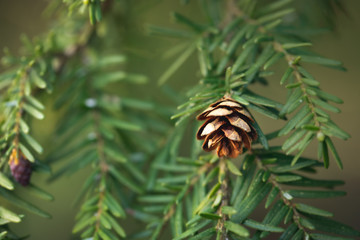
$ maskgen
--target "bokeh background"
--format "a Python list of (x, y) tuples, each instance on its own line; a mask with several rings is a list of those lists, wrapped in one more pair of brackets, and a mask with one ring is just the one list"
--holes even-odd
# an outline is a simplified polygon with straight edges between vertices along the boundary
[[(347, 197), (324, 200), (318, 200), (314, 204), (335, 213), (335, 218), (360, 230), (360, 161), (359, 157), (360, 151), (360, 0), (343, 0), (347, 14), (337, 13), (334, 32), (313, 38), (314, 50), (327, 57), (343, 61), (348, 72), (341, 72), (317, 66), (308, 66), (309, 71), (320, 81), (323, 89), (342, 98), (346, 104), (341, 105), (342, 113), (333, 116), (334, 121), (353, 136), (347, 141), (334, 140), (344, 164), (344, 170), (339, 170), (332, 160), (329, 170), (320, 170), (321, 178), (345, 180), (346, 184), (338, 189), (347, 191)], [(170, 21), (169, 12), (174, 10), (184, 12), (188, 15), (197, 17), (198, 5), (183, 6), (176, 0), (161, 1), (137, 0), (127, 8), (128, 20), (124, 31), (124, 45), (129, 57), (128, 70), (134, 72), (146, 74), (150, 79), (149, 84), (133, 94), (146, 94), (147, 99), (161, 100), (156, 83), (161, 74), (171, 63), (171, 59), (162, 58), (164, 52), (174, 43), (170, 40), (146, 36), (143, 25), (152, 24), (170, 26), (176, 26)], [(53, 202), (45, 202), (35, 199), (31, 200), (52, 214), (53, 218), (48, 220), (27, 213), (23, 223), (12, 226), (15, 231), (24, 235), (31, 234), (29, 240), (64, 240), (73, 239), (71, 232), (76, 212), (72, 204), (87, 172), (84, 170), (82, 174), (73, 177), (69, 176), (51, 184), (46, 181), (49, 176), (38, 174), (34, 175), (34, 180), (56, 197)], [(33, 37), (43, 33), (50, 27), (54, 19), (46, 17), (42, 14), (47, 4), (46, 0), (0, 0), (0, 49), (7, 47), (14, 53), (19, 53), (21, 33)], [(197, 82), (197, 59), (195, 55), (187, 61), (170, 80), (170, 85), (176, 89), (183, 90)], [(34, 129), (35, 135), (43, 144), (46, 149), (50, 134), (58, 115), (49, 108), (46, 117), (41, 123), (35, 122)], [(257, 92), (283, 102), (285, 98), (285, 90), (278, 85), (280, 75), (270, 78), (270, 86), (253, 88)], [(255, 114), (265, 132), (278, 128), (283, 124)], [(316, 146), (312, 146), (306, 153), (309, 156), (316, 156)], [(50, 106), (52, 101), (51, 96), (43, 100)], [(135, 222), (127, 222), (128, 226), (134, 224), (139, 224)]]

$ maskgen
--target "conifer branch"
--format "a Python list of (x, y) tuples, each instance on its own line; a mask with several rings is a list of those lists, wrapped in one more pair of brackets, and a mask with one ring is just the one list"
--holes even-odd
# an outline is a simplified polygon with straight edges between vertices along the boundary
[[(95, 26), (90, 23), (86, 23), (88, 24), (84, 24), (83, 30), (78, 34), (80, 37), (78, 42), (73, 45), (67, 46), (67, 47), (63, 52), (55, 54), (55, 56), (57, 56), (58, 61), (56, 65), (55, 64), (54, 69), (57, 74), (61, 74), (68, 61), (72, 59), (76, 56), (81, 54), (81, 53), (87, 46), (95, 36), (96, 34), (96, 26)], [(96, 8), (100, 8), (101, 10), (100, 9), (102, 15), (107, 15), (111, 9), (114, 3), (114, 0), (107, 0), (102, 3), (102, 5), (98, 5), (98, 3), (90, 3), (92, 6), (92, 4), (96, 5)], [(84, 0), (82, 3), (88, 6), (89, 2), (89, 0), (86, 4)], [(88, 10), (91, 11), (91, 9)]]
[[(330, 121), (319, 107), (332, 110), (336, 109), (329, 106), (326, 101), (341, 102), (337, 98), (322, 92), (318, 87), (318, 82), (299, 65), (301, 53), (293, 49), (311, 45), (306, 42), (289, 42), (292, 38), (283, 36), (272, 30), (282, 23), (282, 17), (293, 12), (294, 8), (281, 8), (292, 1), (279, 1), (260, 7), (256, 5), (257, 1), (227, 1), (225, 14), (222, 21), (216, 21), (216, 11), (205, 7), (208, 15), (215, 14), (210, 25), (201, 24), (175, 13), (176, 20), (194, 30), (196, 37), (199, 32), (203, 34), (198, 47), (200, 69), (202, 77), (199, 85), (189, 91), (189, 100), (177, 108), (182, 110), (171, 118), (180, 118), (174, 126), (178, 127), (195, 112), (212, 104), (199, 116), (202, 120), (208, 120), (200, 129), (197, 135), (197, 139), (206, 138), (203, 148), (208, 151), (216, 148), (216, 143), (221, 142), (221, 130), (218, 135), (214, 133), (220, 126), (214, 119), (231, 113), (232, 108), (225, 103), (221, 107), (217, 107), (225, 93), (230, 93), (232, 98), (247, 109), (254, 110), (275, 119), (283, 118), (295, 110), (305, 101), (305, 106), (289, 121), (283, 129), (269, 136), (284, 135), (295, 129), (294, 133), (284, 144), (283, 149), (288, 154), (297, 149), (300, 151), (294, 156), (288, 156), (285, 160), (283, 155), (272, 162), (275, 166), (270, 167), (257, 166), (249, 155), (245, 157), (240, 171), (231, 163), (231, 170), (237, 177), (235, 186), (228, 190), (232, 206), (222, 197), (218, 198), (229, 184), (230, 179), (209, 185), (208, 179), (213, 173), (207, 175), (204, 185), (208, 187), (201, 201), (193, 204), (195, 216), (187, 218), (186, 231), (177, 231), (174, 235), (176, 240), (188, 238), (197, 239), (213, 236), (214, 231), (218, 233), (217, 238), (222, 239), (234, 236), (247, 237), (251, 234), (245, 227), (257, 229), (254, 238), (263, 238), (270, 232), (283, 232), (284, 237), (319, 236), (307, 230), (318, 224), (312, 217), (302, 213), (311, 209), (295, 203), (285, 197), (291, 193), (299, 197), (323, 197), (342, 196), (344, 192), (334, 191), (324, 191), (290, 190), (286, 193), (281, 187), (282, 197), (266, 215), (262, 224), (249, 218), (250, 214), (267, 195), (270, 204), (278, 193), (270, 189), (279, 189), (278, 179), (288, 184), (292, 183), (307, 187), (310, 181), (315, 184), (338, 184), (330, 181), (317, 181), (310, 179), (298, 180), (304, 177), (289, 171), (293, 169), (300, 170), (317, 166), (318, 162), (302, 158), (302, 153), (316, 134), (320, 142), (325, 140), (321, 138), (325, 118)], [(284, 105), (252, 92), (249, 88), (253, 82), (267, 82), (265, 76), (273, 74), (265, 70), (282, 58), (286, 60), (291, 69), (286, 77), (290, 79), (289, 89), (300, 88), (297, 99), (289, 101)], [(272, 152), (269, 148), (266, 136), (261, 130), (256, 120), (253, 125), (259, 136), (259, 141), (263, 146), (264, 155), (271, 156)], [(230, 147), (235, 143), (229, 140), (228, 147), (218, 148), (217, 155), (226, 154), (237, 156), (236, 147)], [(327, 141), (324, 150), (329, 143), (339, 165), (339, 159), (329, 137), (335, 135), (327, 132), (325, 137)], [(294, 224), (285, 229), (276, 226), (285, 218), (286, 224), (290, 221)], [(156, 28), (157, 33), (174, 34), (167, 29)], [(346, 134), (336, 127), (337, 135), (346, 138)], [(325, 166), (328, 166), (327, 152), (323, 152)], [(176, 224), (171, 228), (178, 229), (178, 219), (170, 218)], [(326, 63), (339, 66), (338, 62), (327, 60)], [(221, 172), (223, 164), (214, 168)], [(291, 111), (287, 109), (290, 104), (294, 104)], [(178, 206), (171, 212), (176, 212), (182, 206)], [(207, 119), (206, 117), (211, 111), (215, 112)], [(194, 189), (193, 196), (200, 194)], [(329, 213), (318, 211), (323, 214), (329, 217)], [(231, 139), (238, 140), (235, 133)], [(358, 234), (350, 230), (351, 234)], [(285, 216), (288, 211), (289, 218)], [(302, 101), (296, 102), (301, 97)], [(176, 67), (180, 62), (176, 61)], [(249, 114), (249, 118), (254, 118)]]
[[(293, 19), (284, 18), (295, 11), (300, 15), (294, 0), (257, 1), (251, 0), (203, 0), (200, 4), (207, 20), (197, 21), (188, 16), (174, 12), (172, 17), (187, 28), (183, 30), (151, 26), (150, 33), (182, 39), (168, 55), (181, 52), (175, 61), (163, 73), (158, 82), (163, 85), (196, 51), (199, 58), (200, 81), (183, 96), (180, 90), (174, 91), (166, 90), (172, 98), (188, 99), (178, 107), (178, 111), (170, 119), (178, 119), (171, 131), (159, 120), (157, 114), (167, 119), (170, 111), (161, 105), (127, 97), (125, 91), (119, 96), (112, 87), (123, 82), (138, 84), (145, 83), (147, 78), (126, 72), (120, 66), (125, 60), (125, 56), (117, 53), (107, 54), (118, 46), (112, 45), (112, 30), (118, 26), (106, 20), (117, 20), (114, 0), (66, 0), (52, 3), (63, 16), (51, 33), (37, 41), (24, 43), (28, 46), (25, 60), (6, 55), (7, 63), (14, 63), (15, 69), (0, 76), (0, 100), (6, 104), (0, 105), (0, 170), (0, 196), (41, 216), (50, 216), (13, 193), (14, 183), (5, 164), (8, 158), (13, 178), (20, 179), (28, 173), (17, 170), (15, 162), (29, 163), (27, 159), (34, 160), (35, 171), (41, 164), (31, 153), (42, 153), (42, 146), (29, 136), (28, 116), (42, 118), (43, 105), (35, 98), (45, 91), (52, 92), (55, 87), (56, 109), (66, 110), (54, 137), (53, 150), (47, 160), (49, 164), (64, 160), (60, 169), (51, 176), (52, 181), (66, 174), (73, 174), (82, 169), (91, 167), (91, 173), (85, 181), (76, 201), (82, 203), (72, 232), (82, 239), (161, 238), (198, 240), (207, 239), (261, 239), (272, 233), (281, 233), (280, 239), (341, 239), (345, 236), (358, 237), (360, 233), (349, 226), (328, 218), (332, 216), (330, 212), (297, 202), (301, 198), (317, 199), (343, 196), (345, 192), (332, 190), (343, 181), (314, 179), (301, 173), (315, 173), (318, 166), (329, 167), (329, 149), (341, 169), (342, 164), (330, 137), (337, 137), (346, 140), (350, 136), (332, 122), (327, 111), (337, 112), (341, 111), (329, 102), (342, 103), (341, 99), (320, 90), (318, 81), (305, 70), (301, 63), (313, 63), (344, 70), (339, 61), (324, 58), (303, 48), (310, 46), (297, 31), (301, 29), (295, 24), (290, 34), (285, 28)], [(287, 101), (283, 104), (256, 93), (254, 83), (268, 84), (267, 77), (274, 73), (268, 69), (281, 59), (287, 61), (287, 69), (280, 81), (290, 91)], [(253, 117), (252, 110), (271, 118), (287, 120), (286, 125), (276, 132), (264, 135), (261, 124)], [(7, 223), (21, 221), (21, 216), (0, 206), (0, 239), (8, 233)], [(148, 227), (132, 235), (119, 224), (119, 219), (129, 216), (147, 223)], [(319, 161), (303, 157), (302, 153), (315, 137), (319, 142)], [(266, 212), (262, 221), (254, 221), (252, 214), (265, 203)], [(281, 147), (270, 146), (268, 140), (290, 134)], [(75, 10), (86, 11), (89, 15), (76, 19), (63, 17), (65, 13), (70, 15)], [(196, 119), (205, 121), (198, 130), (193, 117), (198, 111), (203, 111)], [(313, 3), (333, 10), (333, 1)], [(157, 131), (167, 135), (165, 145)], [(208, 152), (215, 150), (217, 155), (203, 154), (201, 148)], [(183, 146), (189, 146), (190, 152), (184, 156)], [(167, 228), (171, 228), (170, 236), (163, 236)], [(155, 157), (151, 163), (146, 162), (150, 155)], [(31, 183), (27, 189), (35, 189)], [(191, 145), (188, 138), (191, 131)], [(49, 200), (49, 194), (42, 192)]]
[[(45, 117), (41, 111), (45, 108), (36, 98), (45, 90), (49, 92), (53, 92), (53, 86), (60, 87), (59, 81), (54, 82), (55, 77), (60, 78), (64, 75), (69, 74), (63, 68), (71, 69), (68, 63), (81, 56), (91, 42), (95, 35), (95, 28), (89, 24), (84, 24), (84, 28), (80, 29), (75, 25), (71, 26), (72, 28), (58, 24), (51, 33), (37, 41), (32, 42), (24, 37), (24, 45), (27, 47), (25, 55), (19, 60), (8, 53), (3, 60), (4, 63), (15, 66), (15, 70), (11, 70), (1, 76), (5, 84), (1, 85), (0, 92), (6, 94), (1, 96), (1, 100), (6, 100), (7, 104), (1, 105), (1, 113), (0, 122), (2, 126), (0, 134), (1, 161), (0, 165), (3, 173), (8, 171), (3, 167), (8, 159), (13, 177), (23, 185), (28, 185), (32, 169), (28, 161), (35, 162), (36, 165), (41, 165), (34, 156), (32, 152), (42, 153), (42, 149), (41, 145), (29, 135), (30, 128), (28, 124), (27, 116), (31, 115), (36, 118), (41, 119)], [(15, 203), (43, 216), (48, 217), (49, 215), (36, 207), (19, 198)], [(100, 217), (103, 217), (103, 211), (106, 206), (105, 202), (105, 192), (101, 191), (101, 195), (98, 202), (99, 211), (97, 221), (100, 225)], [(102, 8), (104, 12), (108, 12), (113, 1), (110, 0), (101, 5), (99, 3), (96, 8)], [(120, 236), (124, 234), (120, 227), (107, 214), (107, 221), (110, 221)], [(65, 30), (69, 33), (78, 36), (72, 39), (65, 36), (66, 40), (62, 41), (62, 37), (60, 33)], [(2, 181), (6, 181), (8, 186), (6, 188), (10, 190), (14, 188), (9, 179), (1, 173)], [(47, 194), (46, 192), (31, 185), (28, 187), (34, 191), (40, 192), (49, 199), (51, 195)], [(102, 164), (101, 178), (103, 179), (105, 172), (105, 165)], [(12, 221), (20, 222), (20, 220), (14, 220), (15, 212)], [(58, 40), (60, 44), (52, 44)], [(104, 151), (100, 145), (99, 150)], [(63, 21), (71, 22), (71, 19)], [(104, 181), (100, 181), (100, 185)], [(8, 223), (4, 222), (1, 225)]]
[[(293, 204), (290, 197), (290, 199), (284, 196), (289, 196), (289, 195), (276, 180), (276, 176), (274, 174), (270, 173), (269, 180), (273, 187), (279, 189), (280, 193), (280, 197), (284, 204), (290, 208), (293, 213), (293, 218), (292, 216), (293, 221), (297, 226), (298, 228), (304, 232), (307, 237), (309, 235), (306, 230), (302, 225), (300, 222), (300, 215), (298, 211), (296, 209), (294, 203)], [(268, 172), (271, 172), (269, 168), (263, 165), (258, 156), (256, 159), (256, 162), (259, 168), (264, 170)]]
[[(17, 153), (17, 155), (21, 155), (18, 153), (20, 138), (20, 122), (22, 118), (23, 110), (24, 112), (23, 107), (25, 100), (24, 101), (25, 89), (25, 82), (27, 78), (27, 76), (19, 76), (20, 80), (19, 87), (18, 96), (17, 100), (11, 100), (18, 102), (18, 106), (14, 115), (15, 115), (15, 117), (13, 129), (14, 134), (15, 134), (13, 142), (13, 148), (15, 148)], [(8, 133), (6, 133), (4, 134), (10, 135), (12, 135)], [(3, 164), (2, 162), (1, 165)]]
[(207, 163), (197, 169), (195, 173), (190, 176), (189, 175), (188, 182), (174, 198), (174, 201), (169, 203), (169, 205), (165, 208), (168, 209), (164, 212), (163, 217), (159, 223), (157, 223), (157, 227), (154, 231), (152, 235), (151, 239), (158, 239), (159, 235), (160, 237), (162, 233), (165, 230), (166, 226), (171, 219), (174, 215), (175, 214), (175, 210), (178, 204), (184, 201), (185, 198), (191, 193), (192, 193), (194, 185), (198, 183), (202, 174), (206, 173), (211, 170), (214, 166), (211, 164)]
[(98, 185), (99, 198), (97, 204), (96, 204), (98, 209), (95, 215), (96, 219), (94, 235), (95, 237), (98, 233), (99, 234), (101, 222), (102, 214), (105, 210), (104, 209), (104, 203), (105, 193), (107, 190), (106, 182), (106, 178), (108, 173), (108, 165), (105, 157), (104, 150), (104, 142), (103, 138), (99, 129), (100, 125), (100, 117), (98, 112), (94, 111), (93, 111), (92, 115), (93, 115), (96, 139), (97, 143), (96, 142), (97, 148), (97, 154), (99, 158), (100, 179)]
[(320, 123), (317, 118), (318, 118), (313, 101), (311, 101), (312, 96), (310, 96), (307, 92), (305, 83), (302, 81), (302, 77), (297, 65), (298, 62), (302, 59), (290, 53), (283, 47), (281, 43), (275, 41), (273, 42), (274, 48), (278, 53), (283, 53), (285, 57), (285, 59), (288, 64), (293, 70), (292, 74), (293, 74), (297, 82), (302, 85), (300, 87), (303, 93), (303, 96), (309, 101), (306, 101), (314, 116), (313, 118), (317, 127), (320, 127)]
[[(302, 94), (301, 99), (297, 98), (290, 103), (290, 99), (287, 105), (292, 104), (291, 109), (285, 108), (280, 112), (280, 117), (285, 115), (286, 111), (291, 112), (298, 108), (303, 101), (308, 107), (311, 114), (307, 113), (306, 108), (302, 108), (298, 113), (301, 117), (292, 123), (285, 126), (283, 130), (278, 133), (283, 136), (295, 128), (299, 130), (293, 134), (298, 141), (304, 134), (300, 133), (299, 129), (303, 129), (307, 131), (305, 137), (299, 142), (292, 146), (289, 144), (290, 140), (284, 143), (284, 148), (288, 154), (297, 149), (299, 150), (291, 164), (295, 164), (297, 160), (301, 155), (315, 135), (314, 132), (317, 132), (316, 136), (322, 147), (320, 158), (324, 157), (324, 166), (327, 168), (329, 164), (326, 142), (330, 143), (333, 155), (339, 167), (342, 168), (342, 164), (340, 159), (329, 137), (334, 135), (346, 140), (350, 136), (337, 127), (330, 119), (329, 115), (323, 111), (320, 107), (329, 111), (337, 112), (341, 111), (335, 107), (331, 106), (328, 102), (331, 98), (335, 102), (342, 103), (342, 101), (333, 96), (322, 92), (318, 87), (319, 83), (308, 73), (300, 65), (302, 57), (291, 53), (284, 47), (286, 44), (289, 49), (312, 45), (304, 42), (296, 43), (282, 43), (277, 41), (273, 33), (269, 32), (268, 28), (264, 25), (264, 21), (260, 21), (252, 18), (242, 11), (233, 0), (230, 0), (229, 7), (237, 9), (231, 11), (233, 15), (242, 18), (247, 24), (255, 26), (255, 31), (265, 35), (272, 44), (274, 51), (283, 55), (289, 67), (287, 71), (282, 78), (280, 84), (282, 84), (292, 75), (294, 76), (296, 83), (291, 83), (285, 86), (291, 90), (300, 87)], [(321, 64), (339, 66), (338, 62), (330, 60), (318, 58), (317, 62)], [(284, 10), (284, 15), (293, 12)], [(292, 143), (296, 141), (292, 139)], [(327, 142), (323, 141), (327, 138)], [(269, 61), (268, 62), (272, 61), (272, 57)], [(274, 54), (273, 58), (276, 60)], [(330, 126), (326, 123), (329, 122)], [(328, 97), (323, 96), (328, 95)]]

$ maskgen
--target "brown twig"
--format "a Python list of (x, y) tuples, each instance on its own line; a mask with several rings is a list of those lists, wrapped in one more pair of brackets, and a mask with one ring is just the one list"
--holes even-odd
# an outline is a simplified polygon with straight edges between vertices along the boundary
[(226, 240), (228, 239), (227, 232), (225, 228), (225, 223), (228, 219), (228, 215), (222, 213), (222, 207), (230, 205), (229, 204), (229, 187), (228, 185), (229, 181), (228, 170), (226, 164), (226, 160), (225, 158), (221, 158), (219, 164), (219, 176), (223, 175), (223, 178), (221, 182), (221, 186), (220, 190), (222, 195), (222, 198), (220, 206), (218, 212), (221, 217), (222, 218), (218, 220), (217, 228), (219, 232), (220, 230), (221, 235), (220, 236), (220, 240)]

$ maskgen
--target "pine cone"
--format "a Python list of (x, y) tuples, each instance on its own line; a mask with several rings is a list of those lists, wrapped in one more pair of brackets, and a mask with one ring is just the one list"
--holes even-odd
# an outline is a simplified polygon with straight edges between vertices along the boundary
[(205, 139), (202, 148), (206, 151), (211, 151), (217, 148), (217, 155), (220, 157), (229, 157), (234, 158), (242, 153), (243, 144), (247, 149), (251, 149), (251, 142), (257, 138), (257, 134), (255, 128), (250, 124), (254, 121), (248, 111), (242, 107), (240, 103), (229, 97), (224, 97), (211, 105), (196, 118), (199, 120), (207, 120), (199, 129), (197, 133), (197, 139)]
[(31, 175), (32, 173), (31, 164), (26, 158), (20, 150), (18, 151), (14, 148), (10, 156), (9, 163), (12, 175), (16, 181), (20, 183), (21, 185), (26, 186), (29, 184)]

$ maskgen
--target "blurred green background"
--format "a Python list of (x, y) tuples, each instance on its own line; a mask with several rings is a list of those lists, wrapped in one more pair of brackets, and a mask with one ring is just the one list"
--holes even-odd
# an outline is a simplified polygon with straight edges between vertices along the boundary
[[(347, 191), (347, 197), (331, 199), (325, 201), (317, 200), (314, 204), (335, 213), (335, 218), (360, 230), (360, 173), (360, 162), (358, 150), (360, 151), (360, 37), (360, 0), (343, 0), (347, 11), (347, 15), (339, 13), (337, 17), (335, 31), (313, 39), (315, 51), (327, 57), (343, 61), (348, 72), (341, 72), (313, 65), (308, 67), (309, 71), (322, 83), (321, 87), (325, 90), (342, 98), (346, 104), (340, 106), (342, 113), (337, 115), (333, 115), (333, 119), (344, 129), (352, 135), (352, 139), (345, 141), (334, 140), (344, 164), (344, 170), (340, 171), (332, 161), (329, 170), (320, 170), (321, 178), (346, 180), (346, 185), (338, 189)], [(156, 83), (163, 72), (171, 63), (172, 59), (162, 58), (163, 53), (174, 44), (174, 40), (146, 36), (144, 29), (145, 24), (177, 26), (170, 22), (169, 12), (174, 10), (184, 12), (190, 16), (199, 17), (197, 5), (182, 6), (177, 0), (168, 1), (138, 0), (129, 5), (127, 11), (129, 21), (121, 31), (125, 32), (123, 44), (129, 56), (128, 69), (133, 72), (142, 73), (148, 76), (150, 80), (147, 86), (141, 87), (134, 95), (141, 93), (147, 99), (161, 100)], [(87, 172), (84, 170), (83, 174), (73, 177), (66, 177), (57, 182), (50, 184), (46, 182), (47, 175), (35, 174), (33, 180), (37, 182), (48, 191), (55, 196), (55, 200), (51, 203), (32, 199), (35, 203), (52, 214), (53, 218), (49, 221), (28, 213), (22, 223), (13, 226), (17, 233), (31, 234), (30, 240), (63, 240), (72, 239), (71, 232), (76, 211), (71, 205), (78, 191)], [(0, 0), (0, 49), (7, 47), (14, 53), (19, 53), (20, 41), (20, 35), (24, 33), (31, 37), (41, 34), (49, 28), (54, 19), (44, 17), (42, 13), (48, 2), (43, 0)], [(198, 81), (197, 68), (197, 59), (194, 55), (170, 80), (171, 85), (176, 89), (184, 89)], [(33, 129), (34, 135), (44, 144), (45, 150), (50, 138), (50, 132), (54, 127), (58, 116), (49, 109), (45, 120), (36, 123)], [(279, 75), (270, 78), (270, 87), (255, 86), (251, 89), (268, 97), (284, 102), (285, 98), (284, 88), (279, 86)], [(264, 131), (268, 132), (280, 127), (282, 123), (255, 114)], [(316, 146), (312, 146), (306, 153), (309, 157), (316, 156)], [(51, 96), (44, 99), (49, 107), (52, 101)], [(130, 225), (138, 223), (132, 222), (126, 222)]]

